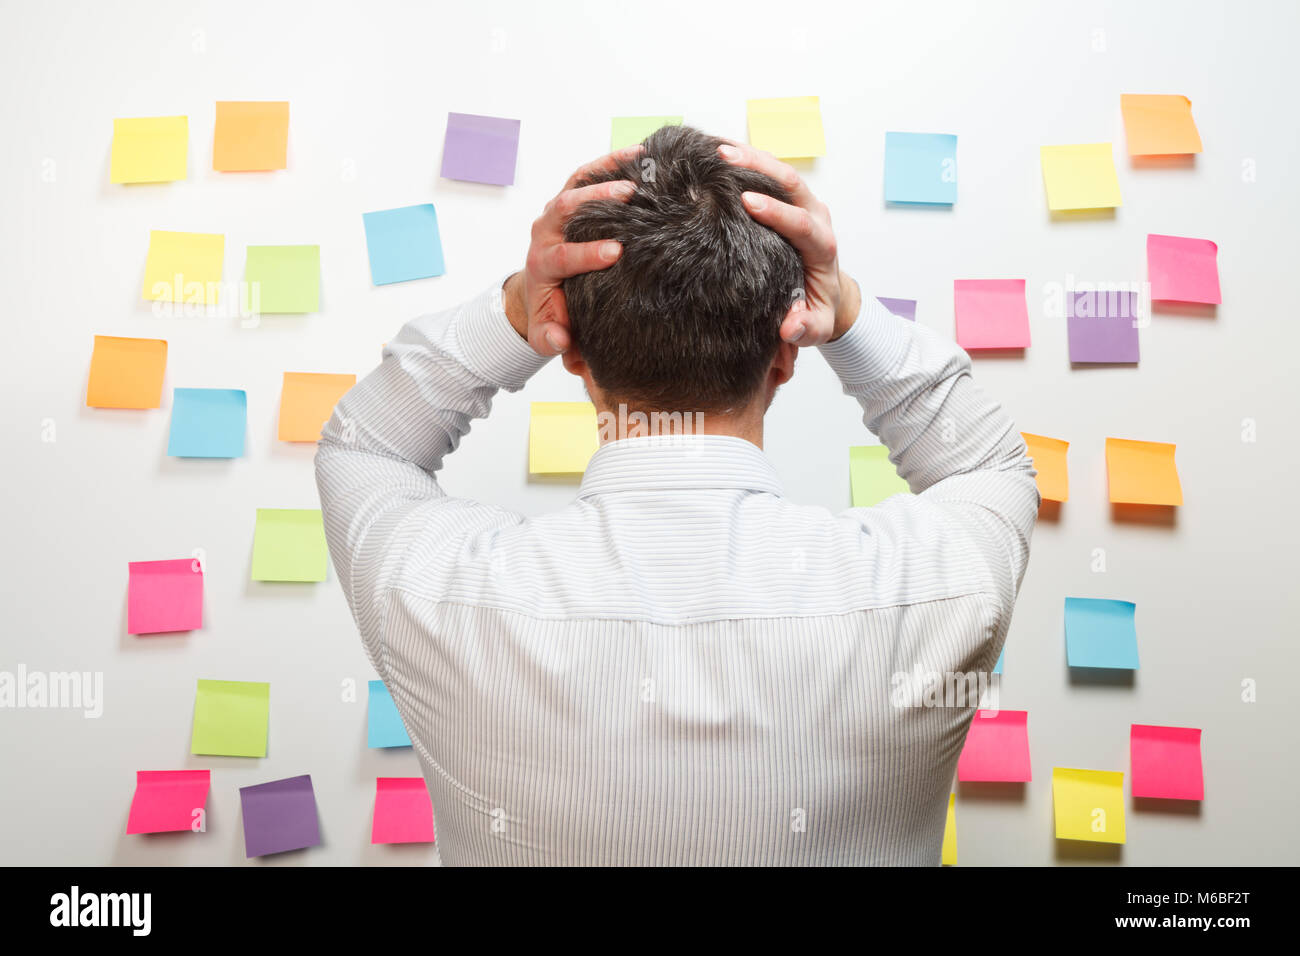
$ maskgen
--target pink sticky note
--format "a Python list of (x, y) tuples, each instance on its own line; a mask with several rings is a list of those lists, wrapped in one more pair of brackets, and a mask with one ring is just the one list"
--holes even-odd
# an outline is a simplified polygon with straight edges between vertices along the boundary
[(1027, 733), (1027, 711), (976, 710), (958, 765), (958, 781), (1028, 782), (1032, 780)]
[(202, 626), (203, 571), (198, 560), (187, 558), (172, 560), (129, 562), (128, 634), (142, 634), (193, 630)]
[(1131, 783), (1133, 796), (1166, 799), (1201, 800), (1204, 792), (1202, 760), (1200, 747), (1201, 729), (1132, 724), (1131, 729)]
[(430, 842), (435, 841), (433, 811), (425, 780), (421, 777), (404, 778), (378, 777), (371, 840), (372, 844)]
[(1209, 240), (1153, 234), (1147, 236), (1148, 271), (1152, 300), (1213, 304), (1222, 303), (1217, 264), (1217, 244)]
[(181, 770), (177, 771), (138, 771), (136, 788), (130, 809), (126, 833), (131, 834), (192, 830), (194, 822), (198, 818), (194, 811), (205, 807), (210, 785), (210, 770)]
[(1025, 279), (1013, 280), (954, 280), (957, 343), (966, 349), (999, 349), (1024, 348), (1030, 346), (1030, 334), (1025, 293)]

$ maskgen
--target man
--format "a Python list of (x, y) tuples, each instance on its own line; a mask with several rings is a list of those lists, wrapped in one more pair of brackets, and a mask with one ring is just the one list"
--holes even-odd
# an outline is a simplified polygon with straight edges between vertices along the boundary
[[(341, 400), (319, 443), (317, 474), (332, 558), (372, 663), (391, 691), (421, 761), (433, 805), (444, 864), (938, 864), (950, 783), (976, 701), (897, 693), (918, 675), (987, 674), (1006, 636), (1039, 500), (1025, 446), (1008, 416), (972, 384), (966, 353), (932, 332), (887, 313), (840, 271), (828, 212), (789, 166), (753, 149), (674, 127), (578, 171), (535, 223), (525, 269), (461, 307), (412, 321), (386, 346), (383, 363)], [(517, 390), (557, 352), (604, 416), (690, 414), (704, 434), (613, 436), (591, 458), (576, 499), (561, 511), (534, 519), (441, 491), (436, 471), (498, 389)], [(762, 449), (764, 412), (805, 347), (818, 347), (915, 493), (837, 514), (787, 501)]]

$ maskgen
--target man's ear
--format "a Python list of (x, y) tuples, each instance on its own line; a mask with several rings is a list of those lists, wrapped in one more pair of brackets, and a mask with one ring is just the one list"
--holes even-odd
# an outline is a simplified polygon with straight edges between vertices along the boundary
[(799, 350), (797, 346), (793, 343), (781, 341), (773, 360), (769, 375), (769, 385), (772, 391), (789, 381), (794, 372), (796, 358)]
[(573, 343), (561, 356), (562, 362), (568, 372), (583, 379), (589, 389), (591, 385), (589, 368), (585, 362), (577, 345)]

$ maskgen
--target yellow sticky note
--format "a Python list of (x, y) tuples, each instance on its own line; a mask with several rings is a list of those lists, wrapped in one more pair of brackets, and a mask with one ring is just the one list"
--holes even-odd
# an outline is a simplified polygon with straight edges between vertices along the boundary
[(87, 407), (128, 408), (159, 408), (160, 404), (168, 348), (166, 340), (95, 335), (86, 399)]
[(1094, 842), (1120, 844), (1125, 843), (1125, 823), (1123, 799), (1123, 773), (1069, 768), (1053, 768), (1053, 796), (1056, 838)]
[(356, 382), (355, 374), (333, 374), (284, 372), (278, 427), (278, 440), (293, 442), (317, 442), (325, 422), (329, 420), (338, 401)]
[(1047, 191), (1049, 209), (1053, 211), (1119, 207), (1122, 203), (1110, 143), (1040, 146), (1041, 164)]
[(599, 446), (596, 410), (590, 402), (533, 402), (531, 406), (529, 448), (529, 473), (541, 475), (555, 474), (570, 475), (583, 473), (589, 460)]
[(955, 794), (950, 794), (947, 812), (945, 828), (943, 839), (941, 861), (942, 865), (957, 865), (957, 842), (955, 812)]
[(756, 99), (746, 101), (750, 144), (757, 148), (765, 150), (782, 159), (807, 158), (827, 155), (818, 96)]
[(145, 300), (200, 304), (217, 304), (219, 297), (224, 255), (224, 235), (152, 230), (150, 236), (142, 293)]
[(169, 116), (165, 117), (115, 118), (110, 167), (110, 183), (147, 183), (185, 180), (187, 173), (188, 134), (188, 120), (186, 116)]
[(217, 101), (213, 153), (213, 169), (220, 171), (260, 171), (284, 169), (287, 164), (287, 144), (289, 113), (288, 101), (262, 102), (241, 102)]
[(1110, 502), (1118, 503), (1175, 506), (1184, 503), (1175, 461), (1176, 444), (1106, 438), (1106, 455)]
[(1063, 502), (1068, 500), (1068, 482), (1067, 451), (1070, 443), (1063, 440), (1022, 432), (1031, 459), (1037, 472), (1036, 480), (1041, 497), (1045, 500)]
[(1125, 127), (1129, 155), (1154, 155), (1193, 154), (1202, 152), (1202, 143), (1191, 113), (1191, 102), (1186, 96), (1170, 95), (1121, 94), (1121, 106)]

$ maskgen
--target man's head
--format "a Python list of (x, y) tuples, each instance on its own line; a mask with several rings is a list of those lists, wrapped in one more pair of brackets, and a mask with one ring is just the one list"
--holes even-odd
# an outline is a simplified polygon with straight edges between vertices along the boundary
[(571, 370), (585, 369), (608, 403), (622, 403), (639, 410), (723, 412), (750, 405), (762, 395), (782, 345), (778, 329), (803, 281), (801, 256), (782, 236), (753, 220), (742, 204), (741, 192), (757, 192), (790, 201), (780, 185), (763, 174), (728, 163), (716, 154), (722, 140), (686, 126), (669, 126), (649, 136), (640, 155), (578, 185), (623, 179), (637, 183), (637, 192), (626, 201), (606, 200), (585, 203), (567, 221), (564, 238), (572, 243), (614, 238), (623, 245), (622, 255), (613, 266), (565, 279), (564, 288), (574, 349), (565, 359)]

